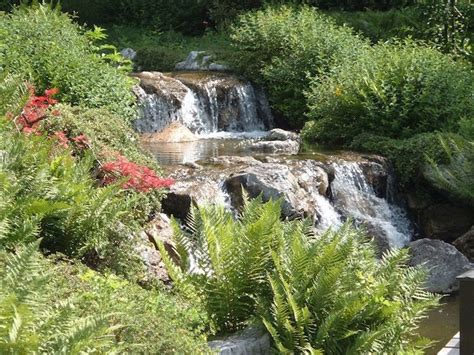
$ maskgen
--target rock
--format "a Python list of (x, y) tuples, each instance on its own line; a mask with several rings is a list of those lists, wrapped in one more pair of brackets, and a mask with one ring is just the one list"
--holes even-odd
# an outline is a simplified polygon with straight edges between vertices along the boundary
[(232, 206), (237, 209), (241, 209), (243, 202), (242, 187), (246, 190), (250, 197), (254, 198), (261, 194), (264, 201), (282, 198), (282, 215), (287, 218), (309, 217), (316, 219), (315, 213), (317, 204), (315, 196), (321, 184), (324, 184), (327, 179), (327, 174), (319, 167), (317, 162), (308, 160), (306, 161), (292, 161), (287, 163), (287, 165), (271, 163), (264, 163), (248, 167), (242, 171), (235, 173), (225, 180), (224, 185), (230, 196)]
[(137, 52), (131, 48), (125, 48), (121, 50), (120, 53), (124, 58), (132, 61), (136, 58), (137, 54)]
[(160, 142), (168, 142), (172, 143), (185, 142), (190, 142), (198, 140), (198, 137), (182, 124), (178, 122), (173, 122), (165, 128), (160, 132), (149, 134), (143, 134), (141, 137), (142, 140), (153, 143)]
[(470, 230), (460, 237), (456, 239), (453, 243), (454, 246), (472, 262), (474, 262), (474, 226), (472, 226)]
[(474, 223), (474, 209), (461, 206), (457, 206), (446, 203), (429, 206), (421, 211), (419, 215), (419, 223), (422, 230), (423, 236), (433, 239), (440, 239), (447, 242), (452, 242), (469, 230)]
[(297, 133), (280, 129), (276, 128), (278, 129), (272, 129), (269, 133), (265, 138), (265, 140), (272, 141), (284, 141), (288, 140), (301, 141), (300, 137)]
[(162, 213), (160, 213), (155, 218), (147, 227), (147, 228), (139, 233), (138, 232), (139, 242), (135, 249), (145, 265), (145, 281), (160, 280), (166, 283), (171, 282), (167, 271), (157, 247), (156, 241), (160, 241), (164, 243), (165, 248), (172, 257), (175, 262), (180, 261), (174, 247), (173, 239), (173, 232), (171, 226), (169, 217)]
[(214, 71), (226, 71), (230, 69), (226, 66), (212, 62), (212, 57), (208, 55), (205, 51), (191, 51), (188, 55), (185, 61), (177, 63), (175, 67), (175, 70), (181, 71), (185, 70), (190, 71), (203, 71), (207, 70)]
[(252, 327), (247, 327), (244, 331), (227, 337), (222, 339), (211, 341), (208, 344), (211, 349), (215, 350), (218, 354), (225, 355), (243, 355), (252, 354), (259, 355), (270, 354), (270, 338), (267, 332), (260, 328)]
[(360, 165), (367, 180), (375, 192), (376, 196), (383, 198), (387, 195), (389, 170), (385, 159), (379, 156), (377, 160), (372, 157), (371, 159), (365, 162), (361, 162)]
[(436, 293), (451, 293), (457, 291), (459, 287), (456, 277), (470, 268), (469, 260), (463, 255), (453, 246), (440, 240), (424, 239), (420, 239), (409, 244), (410, 250), (410, 265), (415, 266), (425, 264), (429, 271), (428, 278), (426, 285), (428, 291)]
[(252, 151), (259, 151), (263, 153), (272, 154), (284, 154), (295, 155), (299, 153), (300, 147), (300, 142), (293, 140), (288, 140), (284, 141), (259, 141), (248, 144), (247, 148)]

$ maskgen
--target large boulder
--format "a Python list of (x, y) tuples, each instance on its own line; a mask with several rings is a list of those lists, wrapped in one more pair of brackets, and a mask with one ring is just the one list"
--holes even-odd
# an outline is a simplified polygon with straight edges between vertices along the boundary
[(296, 133), (290, 131), (286, 131), (281, 129), (272, 129), (267, 136), (263, 137), (261, 140), (253, 141), (243, 142), (243, 148), (246, 148), (252, 151), (256, 151), (264, 153), (273, 154), (287, 154), (291, 155), (298, 154), (299, 150), (300, 150), (301, 140), (300, 136)]
[(221, 355), (248, 355), (252, 354), (259, 355), (271, 354), (270, 342), (270, 338), (267, 332), (260, 328), (254, 327), (248, 327), (243, 331), (218, 340), (214, 340), (208, 343), (209, 347)]
[(159, 132), (146, 134), (141, 135), (141, 139), (146, 142), (151, 143), (166, 142), (171, 143), (190, 142), (198, 140), (198, 137), (193, 133), (184, 125), (178, 122), (174, 122), (169, 125)]
[(472, 262), (474, 262), (474, 226), (472, 226), (470, 230), (460, 237), (456, 239), (453, 243), (454, 246), (462, 253)]
[(453, 246), (440, 240), (424, 239), (420, 239), (409, 244), (410, 250), (410, 265), (414, 266), (421, 265), (425, 265), (428, 270), (428, 279), (426, 282), (426, 287), (428, 291), (436, 293), (448, 294), (457, 291), (459, 287), (456, 277), (470, 269), (471, 266), (468, 259), (463, 255)]

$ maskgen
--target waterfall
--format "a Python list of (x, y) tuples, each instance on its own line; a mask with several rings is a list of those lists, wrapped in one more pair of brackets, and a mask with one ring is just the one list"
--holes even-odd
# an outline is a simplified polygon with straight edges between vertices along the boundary
[(261, 131), (270, 128), (272, 124), (272, 118), (268, 102), (262, 90), (253, 86), (249, 81), (227, 74), (217, 73), (170, 73), (168, 77), (160, 73), (145, 73), (135, 75), (141, 79), (141, 86), (136, 90), (142, 117), (135, 122), (136, 129), (141, 133), (150, 133), (159, 131), (174, 121), (178, 121), (195, 133), (204, 135), (220, 131), (229, 132)]
[[(403, 208), (391, 202), (386, 198), (377, 196), (373, 186), (370, 185), (359, 163), (355, 162), (338, 161), (332, 164), (335, 172), (335, 177), (331, 184), (333, 204), (335, 208), (343, 218), (350, 218), (354, 219), (356, 223), (365, 224), (369, 230), (374, 230), (379, 234), (383, 234), (387, 240), (389, 247), (399, 248), (408, 244), (413, 234), (413, 228)], [(393, 194), (391, 190), (391, 184), (387, 184), (387, 196)]]

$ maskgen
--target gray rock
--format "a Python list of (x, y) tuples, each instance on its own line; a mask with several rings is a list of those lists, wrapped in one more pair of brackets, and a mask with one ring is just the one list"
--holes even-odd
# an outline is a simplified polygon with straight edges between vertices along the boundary
[(207, 71), (205, 70), (214, 71), (228, 71), (229, 69), (227, 66), (213, 62), (212, 61), (213, 58), (204, 51), (191, 51), (188, 55), (185, 61), (177, 63), (175, 66), (175, 70), (182, 71), (182, 70), (193, 71)]
[(472, 262), (474, 262), (474, 226), (472, 226), (471, 229), (453, 242), (453, 245), (462, 253)]
[(300, 141), (301, 139), (299, 135), (297, 133), (289, 131), (284, 131), (286, 130), (275, 128), (277, 129), (272, 129), (269, 133), (267, 137), (265, 137), (265, 140), (272, 141), (284, 141), (289, 140)]
[(436, 293), (452, 293), (458, 290), (459, 286), (456, 277), (470, 268), (469, 260), (463, 255), (453, 246), (440, 240), (420, 239), (409, 244), (410, 250), (410, 265), (414, 266), (425, 264), (429, 271), (428, 279), (426, 283), (426, 287), (428, 291)]
[(131, 48), (125, 48), (121, 50), (120, 53), (124, 58), (132, 61), (136, 58), (137, 54), (137, 52)]
[(258, 141), (248, 144), (246, 148), (252, 151), (257, 151), (268, 154), (284, 154), (295, 155), (299, 153), (300, 147), (300, 143), (294, 140), (278, 141), (269, 141), (263, 140), (265, 141)]
[(209, 347), (222, 355), (259, 355), (270, 354), (270, 336), (262, 329), (254, 327), (249, 327), (240, 333), (235, 334), (222, 339), (212, 341), (208, 343)]
[(160, 280), (166, 283), (171, 282), (167, 271), (157, 247), (156, 242), (160, 241), (164, 243), (165, 248), (172, 257), (176, 263), (179, 259), (174, 248), (174, 244), (172, 240), (173, 236), (173, 232), (171, 226), (169, 217), (161, 212), (155, 218), (146, 228), (146, 229), (138, 233), (138, 241), (135, 249), (142, 260), (145, 268), (145, 281)]

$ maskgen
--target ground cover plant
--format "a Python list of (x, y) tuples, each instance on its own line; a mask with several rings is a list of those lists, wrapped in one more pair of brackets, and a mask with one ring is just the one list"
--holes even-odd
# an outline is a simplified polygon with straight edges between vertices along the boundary
[(337, 231), (328, 231), (321, 236), (311, 236), (309, 225), (301, 221), (280, 221), (280, 201), (263, 202), (258, 198), (247, 202), (237, 219), (222, 207), (211, 206), (194, 209), (189, 219), (189, 227), (182, 231), (176, 221), (174, 227), (180, 266), (175, 265), (162, 243), (160, 248), (171, 277), (183, 292), (197, 294), (202, 298), (210, 318), (219, 332), (235, 331), (244, 327), (251, 322), (262, 322), (272, 337), (276, 350), (280, 353), (349, 353), (380, 352), (395, 353), (420, 349), (427, 345), (427, 341), (413, 338), (413, 333), (426, 311), (437, 303), (437, 299), (423, 290), (425, 270), (407, 266), (408, 250), (392, 251), (384, 254), (381, 261), (377, 261), (374, 244), (365, 237), (363, 232), (354, 229), (349, 223)]

